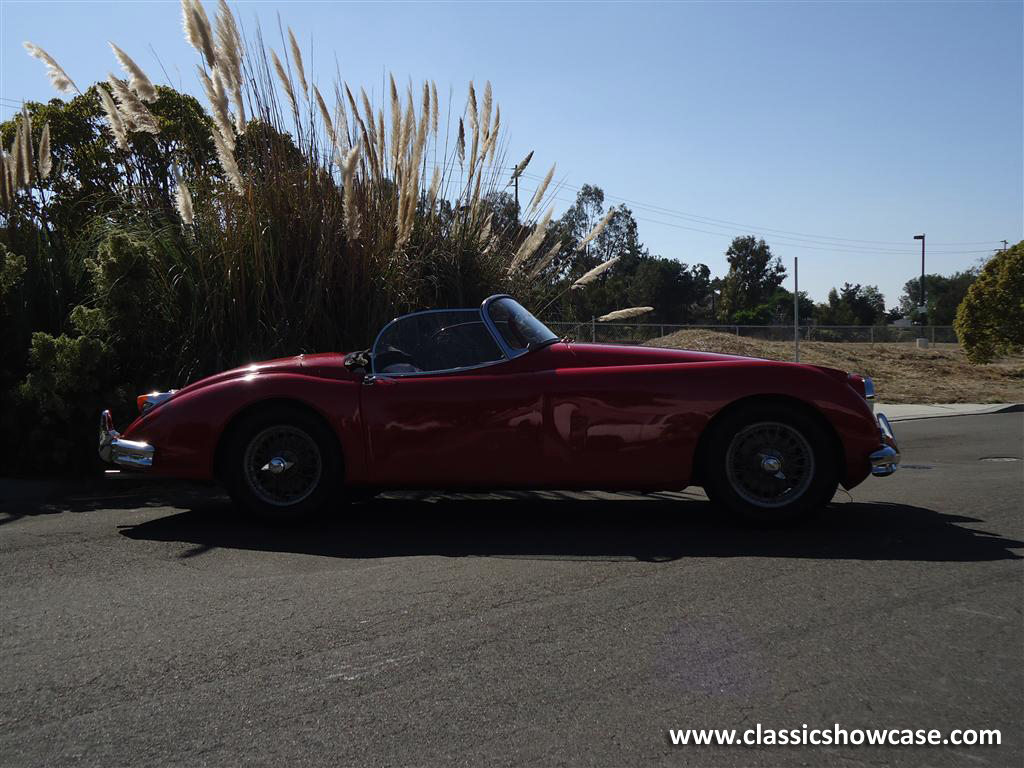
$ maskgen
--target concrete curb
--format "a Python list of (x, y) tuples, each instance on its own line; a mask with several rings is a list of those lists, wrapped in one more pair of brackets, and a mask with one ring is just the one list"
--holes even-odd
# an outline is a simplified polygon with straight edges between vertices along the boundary
[(883, 412), (892, 422), (923, 419), (1019, 412), (1024, 410), (1024, 403), (977, 404), (956, 403), (948, 404), (891, 404), (877, 403), (875, 412)]

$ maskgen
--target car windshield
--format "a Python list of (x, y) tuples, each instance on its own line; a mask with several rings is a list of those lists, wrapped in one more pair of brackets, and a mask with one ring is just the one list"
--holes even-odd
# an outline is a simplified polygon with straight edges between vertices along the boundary
[(522, 351), (557, 341), (558, 337), (548, 328), (515, 300), (508, 297), (501, 297), (485, 303), (489, 318), (497, 329), (506, 345), (515, 352)]
[(484, 323), (479, 310), (441, 310), (416, 313), (396, 319), (382, 330), (373, 348), (373, 369), (376, 373), (397, 374), (418, 374), (472, 367), (499, 361), (505, 356)]

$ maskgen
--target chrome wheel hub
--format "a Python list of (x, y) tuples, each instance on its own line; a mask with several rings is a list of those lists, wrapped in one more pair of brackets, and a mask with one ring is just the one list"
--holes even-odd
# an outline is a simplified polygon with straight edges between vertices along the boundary
[(733, 438), (726, 453), (726, 474), (733, 491), (743, 500), (755, 506), (766, 508), (782, 507), (792, 503), (804, 495), (813, 480), (815, 465), (813, 450), (804, 436), (795, 428), (785, 423), (765, 421), (749, 425), (738, 432)]
[(320, 451), (314, 439), (304, 431), (291, 425), (275, 425), (262, 430), (248, 444), (243, 458), (246, 481), (250, 489), (260, 500), (275, 506), (288, 506), (300, 503), (310, 495), (318, 486), (322, 472), (322, 465)]
[(276, 475), (281, 473), (293, 466), (293, 462), (290, 462), (283, 458), (279, 457), (273, 457), (268, 463), (261, 467), (261, 471), (266, 471)]

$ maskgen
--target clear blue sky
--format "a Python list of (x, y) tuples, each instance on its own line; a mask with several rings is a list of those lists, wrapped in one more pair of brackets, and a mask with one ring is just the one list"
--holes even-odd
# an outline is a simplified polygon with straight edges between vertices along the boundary
[[(1024, 239), (1024, 53), (1024, 7), (1020, 1), (953, 3), (430, 3), (233, 2), (247, 32), (260, 20), (267, 38), (279, 50), (275, 13), (314, 49), (313, 70), (322, 83), (333, 79), (335, 54), (343, 77), (379, 97), (385, 69), (401, 80), (435, 79), (442, 93), (452, 86), (460, 113), (468, 80), (491, 81), (509, 133), (509, 161), (536, 150), (531, 171), (541, 174), (557, 160), (562, 207), (572, 201), (575, 186), (590, 182), (603, 187), (610, 201), (633, 200), (642, 238), (653, 252), (726, 272), (724, 252), (734, 234), (761, 234), (789, 267), (799, 255), (801, 284), (818, 301), (843, 281), (877, 284), (894, 306), (905, 281), (919, 273), (918, 231), (928, 235), (928, 272), (947, 273), (972, 266), (1000, 240)], [(0, 6), (0, 116), (7, 118), (20, 100), (53, 98), (42, 64), (26, 56), (20, 42), (30, 39), (50, 52), (81, 86), (117, 69), (105, 40), (113, 40), (137, 60), (155, 81), (170, 81), (194, 91), (196, 55), (182, 37), (178, 2), (2, 2)]]

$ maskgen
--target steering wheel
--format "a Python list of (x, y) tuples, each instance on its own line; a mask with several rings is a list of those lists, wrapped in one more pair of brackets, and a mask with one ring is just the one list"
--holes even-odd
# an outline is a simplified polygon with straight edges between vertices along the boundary
[(460, 367), (464, 364), (459, 357), (465, 357), (467, 352), (472, 356), (472, 348), (464, 337), (451, 333), (453, 327), (443, 327), (429, 336), (424, 344), (424, 350), (429, 360), (431, 369), (437, 370)]
[(528, 348), (530, 342), (526, 339), (517, 325), (510, 319), (505, 322), (511, 335), (518, 341), (521, 348)]
[(374, 370), (380, 372), (385, 368), (394, 364), (405, 363), (413, 366), (419, 368), (412, 356), (400, 349), (392, 347), (374, 356)]

